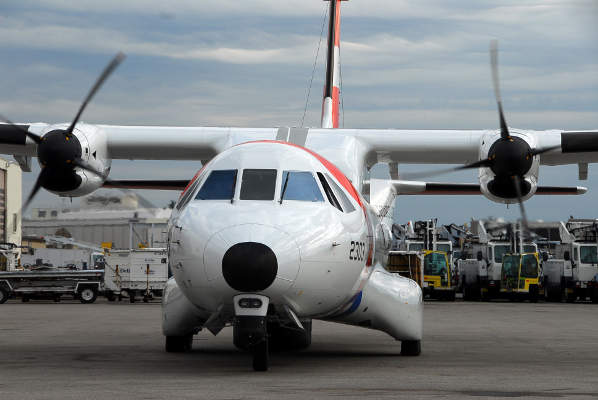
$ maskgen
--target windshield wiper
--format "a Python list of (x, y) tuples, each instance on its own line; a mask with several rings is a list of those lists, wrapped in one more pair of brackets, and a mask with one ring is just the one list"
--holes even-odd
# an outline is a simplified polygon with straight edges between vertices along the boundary
[(290, 173), (290, 171), (288, 171), (286, 177), (285, 176), (285, 181), (283, 187), (283, 189), (281, 195), (280, 202), (278, 203), (282, 204), (284, 197), (284, 195), (286, 191), (289, 179)]

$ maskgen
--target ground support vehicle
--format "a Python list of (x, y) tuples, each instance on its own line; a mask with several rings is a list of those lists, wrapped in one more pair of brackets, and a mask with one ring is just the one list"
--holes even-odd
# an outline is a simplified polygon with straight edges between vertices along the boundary
[(584, 301), (588, 299), (598, 303), (598, 220), (570, 219), (566, 223), (560, 222), (559, 227), (560, 244), (556, 245), (552, 251), (555, 257), (544, 262), (545, 275), (549, 301), (559, 301), (564, 300), (571, 302), (578, 300)]
[(481, 260), (468, 259), (464, 260), (458, 260), (457, 265), (457, 269), (459, 272), (459, 284), (456, 288), (457, 291), (461, 290), (463, 294), (463, 300), (479, 300), (482, 295), (482, 289), (488, 287), (488, 274), (486, 261)]
[(45, 270), (13, 271), (9, 272), (0, 272), (0, 303), (4, 302), (11, 297), (20, 297), (23, 302), (27, 302), (31, 299), (52, 299), (57, 302), (64, 296), (72, 296), (78, 299), (83, 303), (93, 303), (102, 290), (103, 275), (103, 271), (99, 270), (89, 270), (83, 271), (60, 269), (47, 269)]
[(513, 300), (522, 300), (526, 299), (532, 302), (537, 302), (540, 298), (544, 298), (544, 290), (542, 273), (539, 262), (538, 253), (510, 253), (504, 255), (501, 276), (501, 282), (500, 293), (501, 297)]
[(388, 262), (386, 267), (388, 271), (411, 279), (417, 282), (421, 288), (423, 284), (423, 270), (424, 258), (423, 253), (416, 251), (410, 251), (396, 250), (389, 252)]
[(464, 299), (471, 300), (488, 300), (503, 297), (501, 293), (503, 280), (502, 275), (503, 255), (512, 252), (537, 253), (537, 244), (529, 242), (523, 242), (521, 233), (517, 226), (496, 222), (473, 220), (472, 225), (472, 235), (463, 244), (461, 259), (457, 263), (456, 274), (458, 278), (457, 287), (463, 291)]
[(140, 295), (145, 303), (154, 297), (161, 297), (168, 277), (168, 265), (166, 248), (145, 248), (145, 249), (123, 250), (115, 250), (107, 251), (105, 257), (105, 277), (104, 281), (108, 300), (122, 299), (123, 295), (128, 297), (132, 304)]
[(424, 295), (434, 299), (439, 299), (451, 301), (455, 301), (456, 288), (453, 284), (449, 260), (446, 252), (441, 251), (423, 250), (424, 258), (424, 266), (423, 291)]

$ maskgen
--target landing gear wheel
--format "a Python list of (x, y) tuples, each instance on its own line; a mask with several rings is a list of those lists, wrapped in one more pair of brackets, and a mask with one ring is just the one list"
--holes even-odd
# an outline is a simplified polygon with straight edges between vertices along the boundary
[(0, 304), (2, 304), (6, 302), (8, 300), (9, 296), (9, 292), (4, 288), (1, 288), (0, 286)]
[(421, 341), (419, 340), (412, 340), (414, 341), (404, 340), (406, 341), (401, 341), (401, 355), (404, 356), (419, 356), (421, 352)]
[(267, 371), (269, 363), (268, 340), (266, 339), (261, 342), (255, 345), (253, 349), (253, 369), (256, 371)]
[(193, 334), (182, 336), (166, 336), (165, 341), (165, 348), (166, 352), (179, 353), (189, 352), (192, 350)]
[(95, 302), (97, 298), (97, 292), (92, 288), (83, 288), (79, 293), (80, 302), (84, 304), (90, 304)]

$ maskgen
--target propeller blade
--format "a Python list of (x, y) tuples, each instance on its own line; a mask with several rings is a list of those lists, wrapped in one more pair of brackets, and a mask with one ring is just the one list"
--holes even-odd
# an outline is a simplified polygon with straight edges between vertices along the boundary
[(37, 144), (41, 143), (42, 138), (36, 134), (32, 133), (18, 125), (1, 115), (0, 116), (0, 121), (2, 121), (10, 125), (14, 128), (20, 131), (32, 140)]
[(499, 81), (498, 64), (498, 44), (497, 40), (492, 40), (490, 43), (490, 56), (492, 76), (493, 82), (494, 92), (498, 108), (501, 132), (501, 138), (506, 139), (510, 138), (510, 134), (504, 116), (502, 105), (502, 101), (501, 97)]
[(531, 155), (534, 156), (542, 154), (553, 150), (560, 149), (561, 147), (561, 145), (554, 145), (556, 146), (552, 146), (541, 148), (532, 149), (531, 151)]
[(20, 211), (20, 215), (23, 215), (33, 200), (36, 195), (42, 187), (41, 183), (42, 179), (43, 169), (38, 176), (38, 177), (26, 201), (22, 207)]
[(521, 192), (520, 181), (520, 177), (516, 175), (512, 177), (513, 179), (516, 192), (520, 208), (522, 220), (522, 224), (526, 235), (528, 235), (530, 231), (529, 232), (529, 227), (527, 218)]
[(421, 179), (440, 175), (458, 171), (462, 170), (479, 168), (484, 167), (488, 167), (492, 164), (492, 160), (488, 159), (484, 159), (472, 163), (461, 166), (435, 170), (422, 172), (411, 173), (401, 174), (400, 178), (404, 180), (410, 180)]
[(80, 107), (74, 119), (71, 124), (67, 130), (67, 134), (71, 134), (75, 126), (86, 107), (89, 102), (93, 97), (105, 81), (116, 68), (124, 60), (125, 56), (124, 53), (120, 52), (115, 55), (115, 56), (105, 68), (104, 70), (93, 86), (83, 102)]

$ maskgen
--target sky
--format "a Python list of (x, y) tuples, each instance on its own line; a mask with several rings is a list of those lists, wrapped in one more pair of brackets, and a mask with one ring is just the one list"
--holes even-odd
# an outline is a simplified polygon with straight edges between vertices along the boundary
[[(127, 59), (113, 74), (83, 114), (82, 120), (91, 124), (272, 127), (301, 125), (327, 3), (317, 0), (290, 2), (263, 0), (182, 0), (174, 2), (151, 0), (78, 0), (5, 0), (0, 3), (0, 68), (1, 80), (0, 113), (17, 122), (66, 122), (72, 119), (83, 97), (107, 62), (119, 50), (127, 54)], [(502, 97), (508, 125), (528, 129), (598, 129), (598, 5), (595, 0), (466, 1), (450, 0), (352, 0), (342, 3), (341, 54), (343, 111), (340, 124), (346, 128), (493, 129), (499, 127), (489, 68), (488, 46), (491, 39), (498, 39)], [(536, 196), (526, 203), (529, 218), (556, 221), (573, 217), (597, 218), (598, 168), (590, 165), (589, 181), (578, 181), (577, 166), (543, 167), (540, 172), (540, 185), (586, 185), (590, 190), (585, 196), (563, 197)], [(491, 216), (515, 219), (520, 214), (517, 207), (495, 204), (482, 196), (406, 196), (398, 199), (397, 221), (437, 217), (443, 224)], [(201, 165), (195, 162), (113, 161), (111, 178), (190, 179)], [(319, 126), (326, 39), (321, 40), (304, 126)], [(175, 192), (146, 191), (141, 194), (160, 207), (179, 196)], [(438, 177), (435, 181), (476, 182), (476, 170)], [(60, 205), (58, 197), (42, 191), (31, 207)], [(26, 197), (39, 170), (36, 165), (33, 173), (23, 173), (23, 193)], [(399, 171), (421, 171), (429, 167), (400, 165)], [(385, 176), (384, 166), (375, 167), (375, 176)]]

